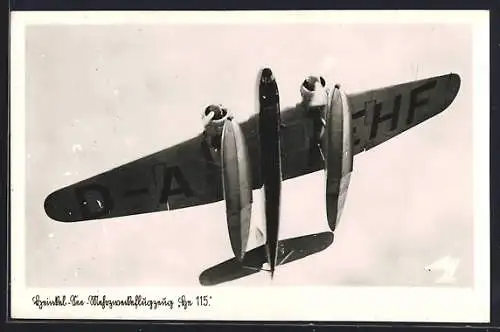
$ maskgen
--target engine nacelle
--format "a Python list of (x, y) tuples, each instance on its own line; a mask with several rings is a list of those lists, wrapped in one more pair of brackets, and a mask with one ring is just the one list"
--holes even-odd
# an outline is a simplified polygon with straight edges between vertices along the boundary
[(302, 97), (302, 102), (311, 107), (320, 106), (326, 105), (327, 101), (327, 97), (326, 82), (324, 78), (320, 76), (308, 76), (303, 82), (300, 88), (300, 92)]
[(221, 145), (221, 140), (224, 124), (226, 120), (232, 117), (229, 111), (221, 105), (210, 105), (202, 112), (202, 119), (206, 136), (209, 146), (219, 152)]
[(337, 85), (329, 94), (328, 103), (326, 109), (326, 125), (325, 132), (323, 136), (323, 143), (325, 159), (326, 183), (326, 208), (328, 223), (331, 230), (334, 231), (340, 219), (344, 206), (350, 180), (350, 176), (353, 168), (353, 151), (351, 125), (351, 117), (347, 97)]

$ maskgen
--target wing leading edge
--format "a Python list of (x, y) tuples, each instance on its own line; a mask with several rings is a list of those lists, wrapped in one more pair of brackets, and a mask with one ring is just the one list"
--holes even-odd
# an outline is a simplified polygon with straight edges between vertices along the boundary
[[(110, 218), (184, 208), (217, 202), (223, 199), (220, 162), (212, 158), (203, 133), (187, 141), (53, 192), (46, 199), (44, 205), (46, 213), (52, 219), (64, 222), (72, 222), (96, 219)], [(355, 94), (347, 95), (352, 113), (354, 154), (370, 149), (432, 117), (446, 109), (457, 95), (460, 85), (460, 77), (456, 74), (450, 74)], [(313, 119), (303, 103), (284, 110), (281, 115), (283, 127), (281, 131), (282, 159), (282, 171), (284, 180), (314, 172), (323, 169), (323, 161), (319, 155), (311, 156), (311, 141), (314, 136)], [(247, 142), (253, 190), (261, 187), (259, 140), (258, 135), (258, 117), (254, 116), (240, 125)]]

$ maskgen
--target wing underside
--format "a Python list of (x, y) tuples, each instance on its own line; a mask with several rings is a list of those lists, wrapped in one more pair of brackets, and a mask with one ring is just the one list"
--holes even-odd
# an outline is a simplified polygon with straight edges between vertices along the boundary
[(388, 140), (438, 114), (445, 110), (455, 98), (460, 88), (460, 78), (456, 73), (439, 76), (360, 93), (348, 95), (352, 116), (352, 127), (354, 150), (354, 154), (370, 149)]
[(95, 219), (117, 217), (135, 214), (175, 209), (215, 202), (222, 199), (221, 174), (219, 164), (212, 159), (202, 134), (192, 139), (167, 149), (113, 169), (104, 173), (61, 189), (48, 196), (45, 202), (45, 210), (50, 217), (56, 220), (67, 222)]
[[(48, 216), (58, 221), (69, 222), (116, 217), (183, 208), (217, 202), (223, 200), (220, 160), (214, 160), (203, 134), (177, 145), (58, 190), (49, 195), (45, 201), (45, 210)], [(458, 92), (461, 80), (455, 73), (360, 93), (348, 95), (352, 118), (352, 127), (354, 154), (370, 149), (407, 130), (443, 111), (451, 104)], [(283, 110), (281, 115), (282, 174), (284, 180), (303, 175), (323, 169), (323, 161), (320, 155), (311, 150), (314, 133), (313, 120), (307, 108), (298, 103), (295, 107)], [(258, 117), (254, 116), (240, 125), (247, 144), (251, 174), (252, 188), (257, 189), (261, 187)]]

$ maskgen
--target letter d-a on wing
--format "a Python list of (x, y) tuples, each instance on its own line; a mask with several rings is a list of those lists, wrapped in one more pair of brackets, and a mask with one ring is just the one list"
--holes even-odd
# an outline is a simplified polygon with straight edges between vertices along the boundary
[(245, 140), (240, 128), (236, 121), (231, 118), (225, 121), (223, 129), (221, 145), (221, 155), (222, 177), (224, 197), (226, 205), (226, 212), (228, 229), (231, 245), (236, 258), (241, 261), (244, 258), (248, 241), (251, 217), (252, 195), (252, 184), (248, 159), (248, 152)]

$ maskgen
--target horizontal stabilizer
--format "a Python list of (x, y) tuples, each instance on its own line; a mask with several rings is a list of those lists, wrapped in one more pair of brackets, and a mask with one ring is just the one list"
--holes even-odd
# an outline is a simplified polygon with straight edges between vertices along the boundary
[(333, 242), (334, 236), (332, 232), (323, 232), (282, 240), (279, 242), (278, 261), (278, 265), (283, 265), (306, 257), (315, 253), (321, 252), (329, 247)]
[[(210, 286), (242, 278), (262, 271), (263, 264), (267, 262), (265, 247), (264, 245), (247, 252), (242, 263), (235, 258), (226, 261), (210, 268), (201, 273), (199, 279), (200, 283), (205, 286)], [(279, 241), (277, 265), (283, 265), (319, 252), (329, 247), (333, 242), (333, 232), (322, 232)]]

